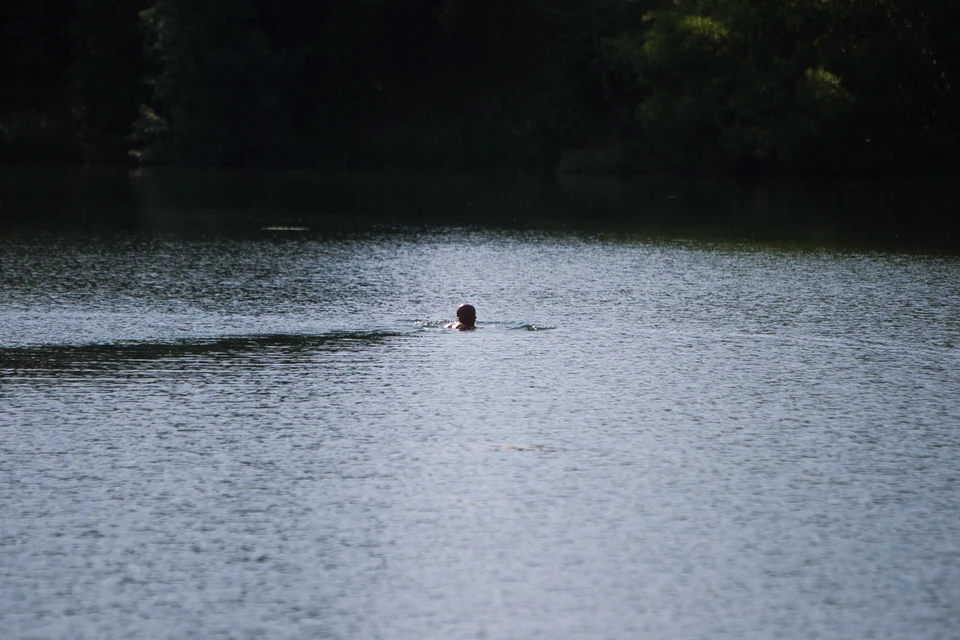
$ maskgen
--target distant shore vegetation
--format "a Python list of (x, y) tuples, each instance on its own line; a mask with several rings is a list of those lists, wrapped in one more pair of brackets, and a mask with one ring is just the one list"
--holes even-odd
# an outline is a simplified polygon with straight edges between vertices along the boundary
[(123, 164), (332, 169), (450, 169), (609, 175), (653, 173), (868, 177), (921, 173), (958, 163), (957, 138), (960, 127), (960, 3), (937, 0), (492, 0), (386, 0), (303, 2), (290, 0), (4, 0), (0, 12), (0, 164)]

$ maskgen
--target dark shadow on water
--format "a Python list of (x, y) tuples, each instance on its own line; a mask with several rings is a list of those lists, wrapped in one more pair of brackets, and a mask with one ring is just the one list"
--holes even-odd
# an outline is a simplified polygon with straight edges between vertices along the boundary
[(329, 175), (309, 172), (232, 172), (219, 170), (143, 169), (132, 172), (100, 169), (33, 169), (4, 169), (0, 174), (0, 230), (45, 230), (52, 233), (117, 232), (166, 233), (184, 236), (237, 236), (282, 241), (336, 237), (346, 234), (413, 232), (446, 228), (510, 229), (576, 233), (607, 233), (632, 237), (685, 238), (701, 241), (788, 243), (822, 246), (866, 246), (958, 250), (960, 243), (960, 184), (947, 177), (877, 182), (783, 180), (745, 183), (732, 180), (647, 176), (622, 180), (576, 176), (526, 178), (512, 174), (495, 175), (415, 173)]
[(90, 372), (138, 368), (153, 362), (177, 360), (206, 360), (227, 362), (231, 360), (244, 360), (272, 355), (294, 356), (323, 352), (360, 351), (404, 334), (385, 332), (334, 332), (321, 335), (271, 335), (235, 336), (213, 339), (203, 339), (168, 342), (123, 342), (108, 344), (70, 345), (45, 345), (33, 347), (0, 348), (0, 374), (24, 374), (44, 372)]

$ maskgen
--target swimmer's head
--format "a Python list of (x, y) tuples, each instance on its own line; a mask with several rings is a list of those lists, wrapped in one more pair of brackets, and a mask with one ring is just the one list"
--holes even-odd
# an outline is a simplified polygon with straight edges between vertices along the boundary
[(458, 306), (456, 313), (457, 318), (460, 323), (467, 326), (474, 326), (476, 322), (476, 310), (474, 306), (470, 304), (465, 303)]

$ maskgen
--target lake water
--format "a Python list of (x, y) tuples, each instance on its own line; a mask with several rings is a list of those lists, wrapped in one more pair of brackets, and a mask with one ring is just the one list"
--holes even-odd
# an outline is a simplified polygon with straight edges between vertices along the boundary
[[(0, 633), (4, 640), (136, 638), (454, 638), (581, 639), (960, 638), (960, 259), (950, 254), (716, 242), (602, 229), (568, 233), (543, 224), (487, 226), (463, 204), (446, 224), (356, 226), (349, 215), (310, 217), (310, 203), (270, 214), (266, 201), (225, 190), (226, 208), (155, 200), (136, 187), (112, 206), (88, 194), (89, 216), (66, 230), (19, 216), (0, 235)], [(463, 334), (441, 328), (463, 300), (478, 306), (479, 328)], [(58, 206), (42, 189), (31, 203), (47, 215)], [(380, 220), (391, 218), (390, 203), (379, 203)]]

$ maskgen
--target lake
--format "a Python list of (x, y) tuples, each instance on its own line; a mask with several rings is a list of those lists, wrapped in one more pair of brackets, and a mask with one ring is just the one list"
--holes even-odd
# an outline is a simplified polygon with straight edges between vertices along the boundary
[[(36, 173), (6, 174), (0, 248), (0, 621), (4, 638), (437, 638), (595, 639), (960, 638), (960, 258), (947, 251), (850, 244), (850, 234), (824, 225), (822, 207), (791, 200), (788, 224), (762, 217), (785, 194), (738, 191), (715, 217), (690, 182), (647, 186), (648, 198), (588, 182), (566, 190), (461, 178), (430, 181), (174, 174)], [(458, 333), (442, 327), (465, 300), (478, 308), (478, 330)], [(622, 217), (635, 202), (643, 217)]]

